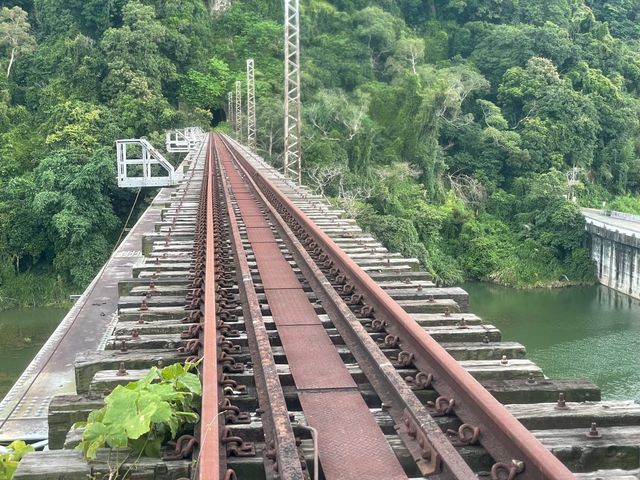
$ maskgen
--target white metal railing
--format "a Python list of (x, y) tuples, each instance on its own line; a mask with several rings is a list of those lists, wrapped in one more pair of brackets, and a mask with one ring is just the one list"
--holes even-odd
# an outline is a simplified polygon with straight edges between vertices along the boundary
[(629, 221), (636, 222), (640, 222), (640, 216), (638, 215), (627, 213), (609, 210), (605, 210), (604, 213), (606, 215), (613, 218), (617, 218)]
[(173, 131), (166, 132), (166, 148), (169, 153), (187, 153), (196, 150), (201, 145), (205, 135), (205, 133), (200, 127), (190, 127), (188, 128), (180, 129)]
[[(125, 188), (138, 187), (158, 187), (175, 186), (182, 180), (183, 174), (175, 170), (169, 161), (146, 140), (142, 139), (126, 139), (116, 141), (118, 172), (118, 185)], [(131, 159), (132, 146), (138, 147)], [(157, 165), (161, 168), (153, 168)]]

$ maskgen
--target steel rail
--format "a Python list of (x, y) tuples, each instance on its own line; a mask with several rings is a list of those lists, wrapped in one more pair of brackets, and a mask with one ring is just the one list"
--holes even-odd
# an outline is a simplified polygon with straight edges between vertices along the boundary
[[(428, 476), (440, 473), (439, 479), (462, 479), (475, 478), (475, 474), (444, 434), (436, 421), (431, 417), (410, 386), (406, 383), (345, 302), (338, 294), (278, 211), (268, 200), (248, 176), (247, 180), (269, 211), (273, 221), (287, 247), (340, 335), (385, 406), (386, 411), (400, 427), (397, 432), (414, 459), (423, 476)], [(426, 438), (435, 451), (425, 451), (426, 445), (419, 442)], [(408, 417), (416, 429), (410, 433), (408, 426), (403, 424)], [(232, 152), (233, 159), (238, 163), (237, 156)]]
[(226, 211), (229, 221), (232, 248), (234, 249), (244, 321), (252, 360), (257, 393), (260, 408), (264, 412), (261, 417), (267, 448), (276, 458), (267, 458), (273, 455), (265, 455), (264, 461), (266, 469), (277, 472), (281, 480), (303, 480), (307, 477), (303, 471), (295, 437), (273, 354), (268, 333), (265, 325), (251, 272), (240, 234), (236, 216), (231, 201), (231, 189), (225, 176), (221, 161), (221, 154), (214, 136), (214, 155), (226, 200)]
[(397, 302), (372, 279), (325, 233), (299, 208), (251, 163), (245, 157), (234, 144), (225, 139), (231, 150), (236, 152), (236, 157), (273, 205), (286, 209), (296, 229), (309, 235), (317, 246), (327, 255), (336, 271), (347, 277), (349, 282), (362, 294), (368, 307), (379, 323), (388, 333), (397, 337), (403, 350), (413, 357), (413, 363), (418, 370), (433, 377), (432, 386), (450, 406), (449, 413), (455, 413), (466, 425), (480, 429), (479, 442), (496, 461), (492, 473), (495, 479), (504, 472), (511, 478), (538, 480), (545, 479), (559, 480), (574, 479), (574, 475), (530, 432), (510, 413), (437, 342), (408, 315)]
[(226, 456), (221, 448), (221, 425), (219, 411), (219, 379), (216, 312), (215, 269), (213, 200), (214, 194), (214, 187), (213, 136), (209, 134), (207, 157), (205, 166), (204, 179), (206, 186), (206, 240), (203, 319), (204, 329), (203, 343), (202, 394), (202, 406), (200, 424), (200, 453), (198, 461), (198, 471), (200, 480), (218, 480), (226, 476)]

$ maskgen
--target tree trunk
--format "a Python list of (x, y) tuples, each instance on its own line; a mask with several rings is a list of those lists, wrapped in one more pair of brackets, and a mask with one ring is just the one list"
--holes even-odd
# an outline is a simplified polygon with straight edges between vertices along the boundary
[(11, 56), (7, 71), (6, 77), (9, 78), (12, 66), (15, 60), (15, 58), (16, 48), (14, 47), (11, 52)]

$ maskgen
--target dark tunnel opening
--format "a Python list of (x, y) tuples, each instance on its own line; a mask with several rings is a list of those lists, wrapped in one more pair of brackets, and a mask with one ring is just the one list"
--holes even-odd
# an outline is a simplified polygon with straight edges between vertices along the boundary
[(213, 128), (217, 127), (220, 123), (225, 122), (227, 119), (226, 111), (222, 108), (215, 108), (212, 110), (211, 127)]

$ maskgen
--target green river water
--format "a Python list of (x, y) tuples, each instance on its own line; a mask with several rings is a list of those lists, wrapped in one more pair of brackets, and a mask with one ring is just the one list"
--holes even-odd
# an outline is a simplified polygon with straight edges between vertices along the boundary
[(466, 284), (462, 286), (470, 293), (470, 308), (488, 324), (492, 324), (502, 330), (504, 340), (518, 341), (527, 348), (529, 358), (541, 366), (548, 377), (557, 378), (588, 378), (601, 387), (603, 399), (631, 399), (640, 400), (640, 302), (602, 286), (547, 290), (515, 290), (487, 284)]
[(29, 308), (0, 311), (0, 400), (2, 399), (46, 341), (69, 310), (65, 308)]
[[(469, 283), (462, 286), (470, 293), (471, 310), (483, 318), (485, 322), (496, 326), (502, 330), (504, 339), (518, 341), (526, 346), (529, 357), (543, 368), (546, 376), (560, 378), (589, 378), (602, 388), (604, 399), (640, 399), (640, 302), (604, 287), (594, 287), (546, 290), (515, 290), (488, 284)], [(65, 308), (37, 308), (0, 312), (0, 399), (4, 396), (67, 312)]]

